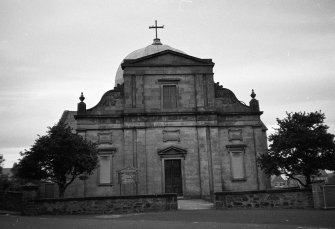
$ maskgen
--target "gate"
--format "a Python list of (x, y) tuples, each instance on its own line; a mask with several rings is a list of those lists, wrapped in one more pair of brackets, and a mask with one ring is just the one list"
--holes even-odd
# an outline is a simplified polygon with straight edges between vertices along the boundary
[(324, 208), (327, 209), (335, 208), (335, 185), (324, 185), (323, 188), (324, 205)]

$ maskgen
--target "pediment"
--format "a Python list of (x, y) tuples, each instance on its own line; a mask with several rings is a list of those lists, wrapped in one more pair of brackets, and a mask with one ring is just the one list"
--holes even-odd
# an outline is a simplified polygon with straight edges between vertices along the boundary
[(186, 153), (187, 155), (187, 150), (176, 146), (170, 146), (168, 147), (163, 149), (159, 149), (157, 153), (162, 158), (180, 157), (185, 158)]
[(151, 66), (214, 66), (214, 64), (211, 59), (202, 59), (191, 56), (181, 53), (170, 50), (166, 50), (161, 52), (146, 56), (136, 59), (125, 59), (121, 66), (123, 70), (126, 67), (138, 67), (138, 66), (142, 67)]

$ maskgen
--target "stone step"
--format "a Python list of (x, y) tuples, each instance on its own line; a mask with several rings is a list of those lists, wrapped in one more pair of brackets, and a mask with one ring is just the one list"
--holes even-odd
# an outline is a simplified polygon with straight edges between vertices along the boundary
[(208, 209), (212, 209), (214, 206), (214, 204), (208, 201), (201, 199), (178, 199), (178, 209), (181, 210), (193, 210)]

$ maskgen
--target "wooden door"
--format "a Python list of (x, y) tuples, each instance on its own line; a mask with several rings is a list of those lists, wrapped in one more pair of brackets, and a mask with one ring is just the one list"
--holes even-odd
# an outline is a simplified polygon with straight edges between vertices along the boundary
[(177, 193), (179, 197), (183, 195), (182, 182), (181, 163), (181, 159), (172, 159), (170, 160), (166, 160), (164, 161), (165, 171), (165, 193)]

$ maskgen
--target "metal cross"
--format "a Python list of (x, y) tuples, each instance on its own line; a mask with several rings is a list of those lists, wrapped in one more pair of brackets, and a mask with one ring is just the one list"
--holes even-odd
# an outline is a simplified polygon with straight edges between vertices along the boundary
[(158, 28), (162, 28), (163, 30), (164, 26), (165, 25), (161, 26), (157, 26), (157, 20), (155, 20), (155, 26), (149, 26), (149, 29), (155, 29), (156, 35), (156, 40), (158, 38), (157, 35), (157, 30)]

